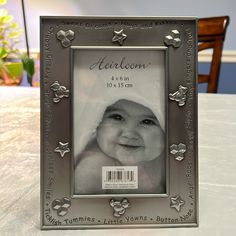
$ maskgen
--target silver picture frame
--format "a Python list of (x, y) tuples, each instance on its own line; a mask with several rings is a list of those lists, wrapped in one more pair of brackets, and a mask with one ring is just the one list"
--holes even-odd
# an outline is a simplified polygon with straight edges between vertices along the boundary
[(143, 228), (164, 227), (198, 227), (198, 161), (197, 104), (197, 18), (190, 17), (56, 17), (44, 16), (40, 18), (41, 110), (41, 229)]

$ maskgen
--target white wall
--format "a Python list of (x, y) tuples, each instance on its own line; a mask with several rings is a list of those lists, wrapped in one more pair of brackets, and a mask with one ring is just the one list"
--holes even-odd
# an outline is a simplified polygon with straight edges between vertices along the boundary
[[(236, 50), (236, 0), (63, 0), (24, 0), (25, 4), (30, 48), (39, 49), (39, 16), (42, 15), (108, 15), (153, 16), (194, 16), (201, 17), (223, 15), (229, 15), (231, 19), (226, 38), (224, 50)], [(23, 23), (21, 8), (21, 0), (8, 0), (8, 2), (5, 6), (22, 27)], [(22, 42), (20, 46), (24, 48), (25, 44)]]

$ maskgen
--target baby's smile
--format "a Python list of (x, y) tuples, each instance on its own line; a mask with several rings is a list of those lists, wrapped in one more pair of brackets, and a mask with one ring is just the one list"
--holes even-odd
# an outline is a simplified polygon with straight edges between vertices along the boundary
[(141, 139), (135, 139), (119, 138), (118, 140), (118, 144), (122, 145), (133, 146), (144, 146), (143, 141), (142, 143)]
[(137, 149), (143, 147), (144, 147), (144, 145), (140, 138), (134, 139), (120, 138), (118, 141), (118, 145), (124, 148), (129, 149), (129, 148), (132, 149)]
[(123, 143), (119, 143), (118, 146), (119, 147), (123, 150), (129, 152), (135, 152), (140, 150), (145, 147), (143, 147), (143, 146), (135, 144), (133, 144), (129, 143), (131, 144), (126, 143), (128, 144)]

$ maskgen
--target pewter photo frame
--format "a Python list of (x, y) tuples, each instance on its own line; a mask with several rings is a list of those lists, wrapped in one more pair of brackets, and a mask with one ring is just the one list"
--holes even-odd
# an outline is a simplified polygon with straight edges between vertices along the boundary
[(43, 16), (41, 20), (41, 187), (41, 229), (141, 228), (164, 227), (198, 227), (198, 178), (197, 113), (197, 50), (197, 34), (196, 27), (197, 19), (192, 17), (57, 17)]

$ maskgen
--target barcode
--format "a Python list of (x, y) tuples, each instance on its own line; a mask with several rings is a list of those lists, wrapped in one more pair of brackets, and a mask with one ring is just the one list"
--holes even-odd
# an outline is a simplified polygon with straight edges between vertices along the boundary
[(106, 166), (102, 167), (102, 188), (105, 189), (137, 189), (138, 187), (138, 170), (137, 166)]
[(109, 182), (130, 182), (134, 181), (134, 171), (107, 171), (106, 174), (106, 181)]

